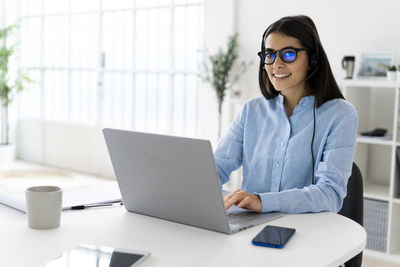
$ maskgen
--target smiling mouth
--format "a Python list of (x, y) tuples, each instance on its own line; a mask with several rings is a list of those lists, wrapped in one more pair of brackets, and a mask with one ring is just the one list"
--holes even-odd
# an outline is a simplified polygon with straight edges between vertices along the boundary
[(291, 73), (280, 74), (276, 73), (277, 74), (273, 74), (273, 77), (277, 79), (281, 79), (286, 78), (292, 75), (291, 74)]

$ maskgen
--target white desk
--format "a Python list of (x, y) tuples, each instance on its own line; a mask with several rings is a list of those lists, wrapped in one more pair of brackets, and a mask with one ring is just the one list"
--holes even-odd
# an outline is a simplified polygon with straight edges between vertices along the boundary
[(95, 208), (77, 211), (66, 211), (62, 213), (61, 227), (50, 230), (33, 230), (28, 228), (25, 214), (4, 206), (0, 204), (0, 265), (11, 267), (31, 267), (42, 266), (46, 260), (57, 256), (65, 250), (72, 248), (81, 243), (150, 251), (152, 254), (141, 266), (281, 266), (337, 266), (356, 255), (366, 247), (366, 231), (356, 223), (342, 216), (331, 213), (287, 215), (268, 224), (295, 228), (296, 232), (284, 249), (258, 247), (251, 244), (251, 240), (265, 225), (258, 226), (235, 234), (229, 235), (175, 223), (137, 214), (127, 212), (123, 207), (115, 207)]

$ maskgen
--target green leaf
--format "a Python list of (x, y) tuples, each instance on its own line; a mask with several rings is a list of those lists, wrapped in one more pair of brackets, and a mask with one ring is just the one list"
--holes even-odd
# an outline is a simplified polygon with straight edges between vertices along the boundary
[(18, 45), (18, 42), (11, 44), (7, 43), (7, 38), (11, 37), (19, 27), (17, 24), (14, 24), (1, 29), (0, 30), (0, 100), (2, 104), (6, 107), (12, 102), (14, 94), (18, 93), (24, 89), (26, 84), (34, 82), (29, 76), (27, 72), (23, 70), (18, 70), (15, 76), (15, 80), (11, 81), (8, 79), (10, 70), (9, 65), (11, 56), (15, 53)]
[(237, 53), (237, 49), (238, 41), (237, 43), (238, 34), (234, 34), (228, 38), (226, 46), (226, 50), (219, 48), (217, 52), (213, 55), (209, 55), (207, 50), (205, 50), (205, 54), (206, 58), (203, 68), (204, 73), (203, 79), (211, 84), (215, 90), (220, 105), (223, 101), (227, 91), (239, 78), (241, 73), (243, 73), (247, 68), (249, 64), (242, 62), (239, 64), (238, 73), (232, 74), (232, 70), (235, 63), (238, 57)]

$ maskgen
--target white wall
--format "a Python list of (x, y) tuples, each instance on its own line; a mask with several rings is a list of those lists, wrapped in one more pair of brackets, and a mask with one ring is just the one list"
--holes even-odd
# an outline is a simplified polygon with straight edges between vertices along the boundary
[(18, 120), (17, 137), (17, 154), (18, 158), (32, 162), (40, 163), (103, 176), (114, 177), (114, 174), (102, 132), (100, 128), (94, 127), (74, 125), (50, 122), (43, 122), (39, 120), (28, 119)]

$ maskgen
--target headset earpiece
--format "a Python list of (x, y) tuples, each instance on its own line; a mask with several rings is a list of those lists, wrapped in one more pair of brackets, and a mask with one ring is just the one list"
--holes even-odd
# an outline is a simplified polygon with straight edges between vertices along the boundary
[(309, 58), (309, 65), (310, 69), (313, 69), (318, 66), (318, 61), (316, 57), (316, 54), (314, 53), (310, 53)]
[(309, 73), (307, 77), (307, 80), (311, 78), (315, 73), (319, 67), (320, 63), (320, 54), (319, 43), (315, 32), (312, 28), (312, 34), (314, 42), (314, 50), (309, 53), (309, 65), (310, 69)]

